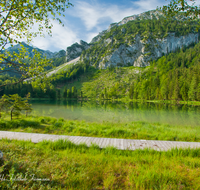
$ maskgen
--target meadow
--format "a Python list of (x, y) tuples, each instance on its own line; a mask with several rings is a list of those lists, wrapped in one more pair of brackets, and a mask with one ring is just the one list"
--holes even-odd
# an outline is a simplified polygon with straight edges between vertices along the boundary
[(77, 145), (70, 142), (61, 140), (54, 142), (45, 141), (35, 144), (28, 141), (14, 141), (3, 139), (0, 142), (0, 147), (4, 154), (4, 161), (1, 160), (0, 172), (1, 176), (0, 188), (3, 189), (76, 189), (144, 189), (200, 189), (200, 161), (199, 157), (200, 153), (200, 149), (184, 149), (175, 149), (165, 152), (159, 152), (151, 150), (121, 151), (111, 147), (102, 149), (94, 145), (89, 148), (85, 144)]
[[(158, 190), (189, 189), (200, 189), (200, 149), (174, 149), (167, 151), (155, 151), (150, 149), (130, 151), (131, 150), (118, 150), (113, 147), (109, 147), (102, 149), (95, 145), (88, 147), (84, 144), (76, 145), (69, 141), (61, 140), (53, 142), (49, 141), (45, 141), (35, 144), (29, 141), (20, 141), (14, 140), (0, 139), (0, 149), (3, 153), (3, 159), (0, 159), (0, 189), (29, 189), (33, 190), (60, 189), (102, 190), (111, 189), (128, 190), (132, 189), (145, 190), (160, 189)], [(8, 114), (2, 113), (0, 121), (0, 130), (7, 131), (54, 134), (78, 136), (102, 137), (135, 139), (162, 140), (183, 141), (200, 142), (200, 130), (198, 126), (188, 125), (177, 125), (154, 122), (137, 121), (125, 122), (108, 122), (110, 121), (95, 122), (72, 120), (67, 120), (50, 117), (30, 115), (26, 118), (25, 115), (18, 115), (11, 120)]]

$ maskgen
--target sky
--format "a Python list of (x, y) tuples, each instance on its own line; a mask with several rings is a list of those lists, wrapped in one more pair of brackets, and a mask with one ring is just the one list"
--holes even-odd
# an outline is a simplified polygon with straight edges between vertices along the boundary
[(65, 17), (61, 17), (64, 27), (56, 21), (52, 21), (53, 26), (52, 31), (52, 37), (45, 33), (45, 37), (40, 37), (34, 38), (31, 44), (36, 47), (54, 52), (64, 49), (65, 50), (74, 43), (83, 40), (89, 43), (92, 39), (94, 37), (100, 32), (107, 29), (111, 23), (120, 22), (123, 18), (151, 10), (155, 9), (158, 7), (169, 4), (170, 0), (69, 0), (74, 6), (67, 9), (66, 8)]

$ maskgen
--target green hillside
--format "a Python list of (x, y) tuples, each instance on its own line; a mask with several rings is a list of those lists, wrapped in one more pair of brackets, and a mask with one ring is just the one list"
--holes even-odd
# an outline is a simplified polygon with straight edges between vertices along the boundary
[[(143, 68), (139, 68), (131, 66), (129, 67), (113, 67), (102, 70), (96, 69), (93, 67), (83, 63), (79, 63), (75, 65), (68, 66), (68, 70), (64, 70), (58, 74), (52, 75), (49, 79), (50, 83), (45, 93), (41, 90), (37, 84), (23, 84), (14, 86), (10, 90), (8, 85), (4, 90), (4, 94), (10, 94), (12, 89), (15, 94), (17, 90), (25, 94), (27, 93), (28, 85), (32, 95), (32, 97), (45, 98), (56, 98), (56, 88), (57, 90), (57, 97), (62, 98), (73, 98), (104, 99), (132, 99), (155, 100), (167, 100), (200, 101), (200, 43), (199, 43), (187, 49), (181, 49), (175, 53), (171, 53), (162, 57), (156, 61), (151, 62), (150, 66)], [(51, 96), (51, 90), (52, 90), (55, 95)]]
[(76, 65), (76, 70), (75, 68), (65, 73), (55, 76), (53, 83), (58, 86), (64, 88), (65, 85), (69, 89), (74, 86), (78, 91), (80, 97), (80, 91), (82, 91), (82, 95), (88, 98), (115, 99), (120, 98), (139, 99), (152, 100), (156, 99), (161, 100), (181, 100), (188, 101), (186, 100), (200, 101), (200, 42), (194, 46), (187, 49), (181, 49), (175, 53), (171, 53), (162, 57), (156, 61), (151, 62), (151, 66), (143, 68), (129, 67), (122, 67), (110, 68), (103, 70), (98, 70), (91, 67), (84, 73), (83, 70), (83, 64)]
[[(70, 98), (103, 99), (118, 99), (133, 100), (131, 99), (154, 100), (200, 101), (200, 43), (195, 43), (198, 39), (198, 33), (196, 29), (196, 21), (189, 21), (180, 15), (176, 18), (167, 20), (159, 12), (153, 11), (149, 11), (134, 19), (124, 24), (114, 24), (108, 30), (104, 31), (94, 38), (88, 49), (82, 52), (79, 63), (62, 65), (65, 61), (65, 56), (53, 58), (54, 66), (61, 65), (55, 69), (56, 73), (48, 77), (48, 84), (44, 84), (43, 81), (39, 81), (30, 83), (26, 82), (2, 88), (0, 95), (18, 93), (23, 96), (30, 92), (32, 98), (40, 98), (63, 99)], [(120, 62), (115, 65), (109, 64), (103, 70), (99, 65), (99, 61), (107, 62), (106, 57), (116, 51), (120, 46), (123, 51), (118, 51), (118, 54), (122, 53), (121, 57), (125, 57), (126, 61), (134, 59), (134, 52), (128, 52), (129, 48), (135, 49), (136, 57), (148, 61), (148, 63), (136, 67)], [(10, 78), (6, 76), (0, 76), (0, 84), (7, 83), (18, 80), (15, 78)], [(163, 41), (170, 41), (173, 52), (168, 51)], [(188, 38), (185, 43), (181, 48), (177, 48), (177, 43), (182, 39), (184, 40)], [(157, 51), (157, 46), (162, 47), (162, 57), (155, 55)], [(135, 45), (136, 35), (139, 35), (138, 46), (142, 46), (139, 51)], [(43, 83), (45, 87), (44, 91), (39, 84)], [(175, 43), (171, 40), (173, 39), (180, 40)], [(192, 35), (187, 37), (188, 33)], [(166, 39), (169, 34), (169, 39)], [(109, 38), (111, 41), (107, 41)]]

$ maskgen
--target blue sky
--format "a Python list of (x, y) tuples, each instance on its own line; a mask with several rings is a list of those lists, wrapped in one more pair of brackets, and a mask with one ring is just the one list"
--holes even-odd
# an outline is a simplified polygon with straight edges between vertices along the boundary
[(159, 7), (167, 4), (171, 1), (169, 0), (118, 0), (69, 0), (75, 6), (67, 9), (65, 13), (65, 17), (61, 18), (64, 24), (64, 28), (55, 21), (52, 21), (53, 26), (52, 33), (52, 37), (48, 36), (48, 34), (45, 34), (45, 38), (41, 37), (34, 38), (32, 44), (33, 45), (39, 48), (52, 51), (58, 51), (62, 49), (66, 50), (66, 48), (76, 42), (83, 40), (89, 43), (92, 39), (96, 35), (103, 30), (107, 29), (111, 23), (118, 22), (122, 20), (125, 17), (144, 12), (150, 10), (156, 9), (157, 5)]

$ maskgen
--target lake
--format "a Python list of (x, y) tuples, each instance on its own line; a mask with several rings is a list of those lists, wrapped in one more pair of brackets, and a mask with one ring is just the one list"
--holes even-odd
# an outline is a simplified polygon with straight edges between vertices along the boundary
[(106, 101), (101, 102), (79, 101), (55, 101), (45, 100), (37, 101), (31, 101), (33, 111), (32, 113), (36, 115), (47, 116), (58, 118), (62, 118), (72, 120), (84, 120), (88, 122), (117, 122), (115, 123), (123, 122), (140, 121), (151, 122), (155, 122), (178, 125), (200, 126), (200, 106), (182, 105), (177, 105), (158, 103), (143, 103), (133, 102), (125, 104), (125, 103)]

